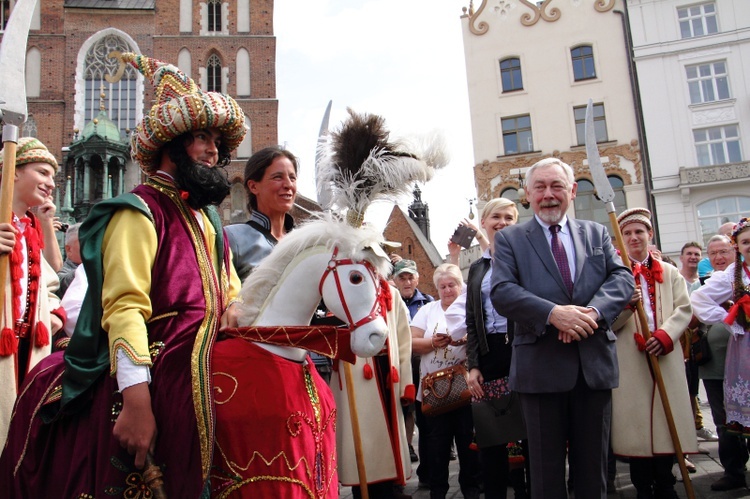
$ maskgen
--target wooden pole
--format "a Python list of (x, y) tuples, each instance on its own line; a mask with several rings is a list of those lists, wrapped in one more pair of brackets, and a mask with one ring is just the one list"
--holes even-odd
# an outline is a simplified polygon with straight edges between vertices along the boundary
[[(3, 159), (2, 176), (0, 182), (0, 223), (10, 223), (12, 219), (13, 192), (14, 188), (17, 144), (17, 127), (10, 125), (5, 125), (3, 129), (3, 135), (5, 139), (7, 129), (12, 127), (16, 130), (14, 138), (12, 132), (7, 134), (10, 138), (3, 141)], [(3, 304), (5, 303), (5, 294), (6, 284), (9, 273), (9, 261), (10, 253), (0, 255), (0, 320), (5, 312), (6, 308)], [(12, 317), (6, 318), (5, 323), (12, 325)]]
[(352, 365), (344, 361), (340, 361), (344, 366), (345, 381), (353, 436), (354, 441), (355, 455), (359, 479), (361, 494), (362, 499), (369, 499), (369, 494), (367, 484), (366, 472), (363, 453), (356, 401), (356, 397), (353, 385)]
[[(670, 434), (688, 499), (694, 499), (695, 495), (690, 477), (685, 464), (685, 457), (680, 442), (660, 367), (659, 358), (646, 352), (648, 363), (655, 381), (665, 414)], [(630, 269), (631, 263), (627, 253), (617, 218), (612, 210), (609, 214), (610, 220), (623, 263)], [(645, 340), (648, 340), (651, 336), (648, 324), (648, 319), (643, 308), (641, 300), (636, 303), (636, 310), (638, 318)], [(636, 286), (641, 285), (637, 281)]]

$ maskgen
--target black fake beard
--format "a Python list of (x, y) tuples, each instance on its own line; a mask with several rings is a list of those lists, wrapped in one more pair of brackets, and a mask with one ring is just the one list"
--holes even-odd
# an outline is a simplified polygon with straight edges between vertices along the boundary
[(178, 169), (175, 178), (175, 182), (179, 189), (187, 192), (188, 196), (186, 201), (191, 208), (198, 210), (210, 205), (219, 205), (227, 196), (230, 192), (231, 185), (228, 179), (226, 170), (222, 167), (216, 167), (210, 168), (191, 161), (183, 163)]

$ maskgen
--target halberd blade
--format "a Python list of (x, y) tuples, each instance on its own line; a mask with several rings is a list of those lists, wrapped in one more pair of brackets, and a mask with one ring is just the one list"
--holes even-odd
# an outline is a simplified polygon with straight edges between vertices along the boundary
[(37, 0), (18, 0), (15, 5), (6, 25), (0, 45), (0, 110), (5, 124), (19, 126), (25, 122), (27, 115), (25, 80), (25, 67), (28, 35), (31, 21)]
[(614, 201), (615, 194), (610, 184), (600, 158), (596, 137), (593, 115), (593, 101), (589, 99), (586, 110), (585, 121), (585, 144), (588, 162), (593, 182), (599, 199), (606, 204)]

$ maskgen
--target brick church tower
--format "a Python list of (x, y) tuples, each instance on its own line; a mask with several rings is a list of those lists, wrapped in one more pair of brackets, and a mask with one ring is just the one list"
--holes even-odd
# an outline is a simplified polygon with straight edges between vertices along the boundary
[[(37, 137), (47, 145), (61, 165), (56, 196), (58, 200), (69, 198), (74, 206), (86, 199), (90, 204), (106, 196), (127, 192), (141, 181), (141, 171), (128, 157), (110, 155), (107, 141), (127, 144), (129, 135), (154, 100), (153, 88), (136, 70), (129, 68), (118, 83), (109, 83), (105, 77), (116, 72), (118, 62), (107, 57), (111, 51), (130, 51), (175, 64), (203, 89), (225, 92), (233, 96), (245, 112), (249, 133), (234, 155), (228, 173), (233, 185), (231, 194), (219, 210), (224, 222), (246, 219), (246, 196), (242, 181), (245, 160), (256, 150), (278, 142), (275, 67), (276, 42), (273, 30), (273, 0), (38, 0), (27, 45), (26, 83), (29, 118), (20, 135)], [(82, 133), (93, 120), (114, 123), (121, 137), (108, 134), (95, 135), (100, 148), (93, 150), (75, 148), (75, 159), (71, 156), (71, 145), (79, 145), (84, 138), (90, 141), (91, 127), (86, 138)], [(4, 27), (13, 5), (14, 1), (1, 3), (0, 27)]]

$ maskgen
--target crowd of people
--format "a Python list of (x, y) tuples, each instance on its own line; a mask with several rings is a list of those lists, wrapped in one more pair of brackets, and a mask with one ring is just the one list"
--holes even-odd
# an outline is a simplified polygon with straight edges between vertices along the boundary
[[(510, 487), (517, 499), (534, 498), (602, 498), (612, 486), (612, 456), (627, 458), (638, 498), (676, 499), (673, 465), (677, 451), (668, 425), (675, 426), (682, 453), (697, 453), (697, 437), (714, 438), (703, 424), (697, 397), (699, 379), (703, 379), (717, 433), (723, 475), (711, 487), (719, 491), (745, 487), (750, 411), (747, 376), (750, 371), (750, 220), (725, 225), (708, 242), (704, 262), (701, 243), (689, 242), (682, 249), (679, 270), (652, 248), (653, 223), (647, 208), (630, 208), (619, 215), (620, 256), (605, 226), (566, 215), (577, 189), (572, 168), (554, 157), (535, 163), (526, 174), (533, 219), (519, 225), (515, 201), (499, 198), (485, 202), (475, 234), (483, 255), (470, 265), (466, 283), (457, 262), (458, 244), (449, 244), (452, 262), (439, 265), (432, 276), (437, 298), (420, 291), (417, 263), (394, 254), (381, 305), (389, 330), (385, 348), (372, 358), (357, 358), (353, 366), (364, 458), (356, 451), (342, 361), (323, 359), (325, 386), (317, 376), (309, 388), (318, 402), (336, 400), (337, 481), (361, 498), (360, 463), (366, 471), (369, 498), (400, 498), (415, 462), (419, 482), (436, 499), (448, 496), (450, 460), (457, 454), (461, 492), (465, 498), (506, 498)], [(0, 250), (10, 261), (0, 342), (0, 481), (9, 497), (98, 497), (104, 494), (131, 497), (150, 487), (142, 469), (160, 462), (164, 485), (172, 497), (231, 496), (232, 489), (212, 475), (216, 416), (210, 376), (212, 355), (222, 329), (237, 326), (237, 299), (241, 282), (296, 227), (292, 216), (299, 165), (296, 156), (279, 147), (264, 147), (248, 160), (244, 176), (250, 221), (223, 228), (215, 208), (230, 192), (224, 167), (245, 135), (243, 112), (231, 96), (200, 90), (174, 66), (139, 55), (125, 54), (121, 58), (153, 81), (158, 101), (133, 134), (133, 153), (148, 179), (130, 193), (96, 204), (87, 220), (66, 230), (64, 263), (56, 242), (52, 193), (58, 162), (38, 139), (20, 138), (17, 149), (12, 222), (0, 224)], [(466, 404), (439, 414), (427, 414), (425, 377), (456, 366), (465, 367)], [(253, 479), (297, 483), (300, 497), (336, 497), (339, 486), (326, 487), (321, 476), (293, 479), (291, 475)], [(657, 393), (660, 377), (673, 410), (667, 416)], [(293, 361), (305, 367), (314, 361), (304, 353)], [(510, 454), (522, 455), (523, 466), (510, 466)], [(502, 411), (507, 427), (492, 423)], [(180, 112), (180, 119), (154, 119)], [(414, 426), (420, 437), (414, 449)], [(300, 463), (288, 463), (290, 474)]]

